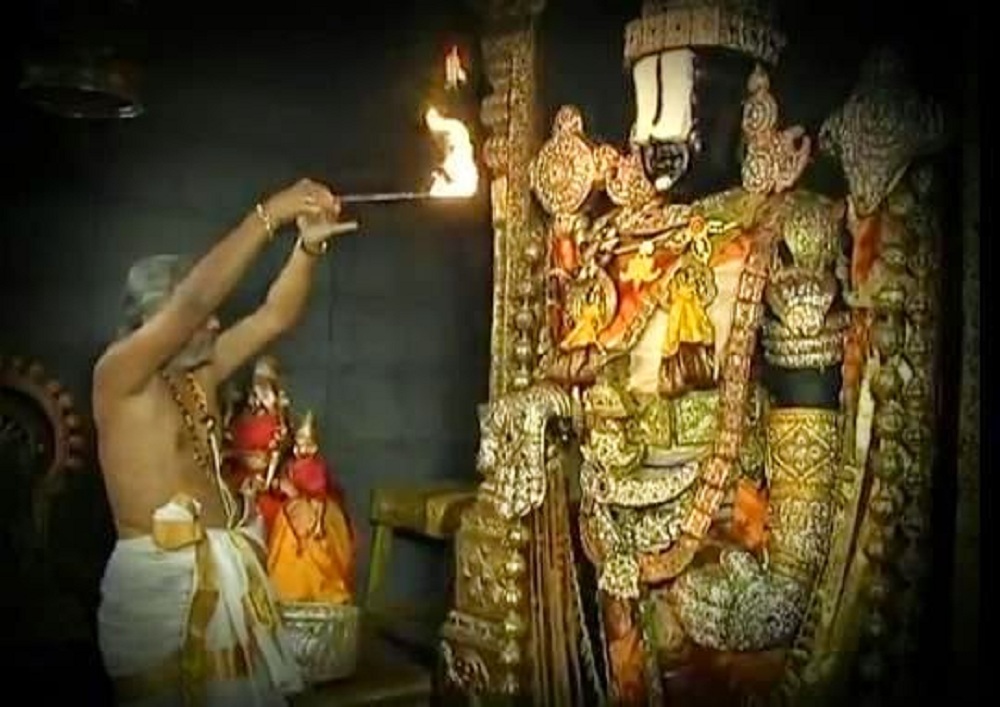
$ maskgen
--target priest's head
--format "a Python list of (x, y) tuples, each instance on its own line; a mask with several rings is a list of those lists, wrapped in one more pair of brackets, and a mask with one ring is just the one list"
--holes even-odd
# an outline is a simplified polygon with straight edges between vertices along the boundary
[[(158, 313), (174, 293), (177, 287), (193, 266), (193, 260), (186, 256), (171, 254), (147, 256), (137, 261), (130, 267), (126, 280), (123, 302), (123, 320), (119, 335), (127, 335), (137, 330)], [(188, 343), (168, 365), (173, 369), (190, 370), (210, 362), (219, 328), (219, 320), (212, 315), (193, 333)]]

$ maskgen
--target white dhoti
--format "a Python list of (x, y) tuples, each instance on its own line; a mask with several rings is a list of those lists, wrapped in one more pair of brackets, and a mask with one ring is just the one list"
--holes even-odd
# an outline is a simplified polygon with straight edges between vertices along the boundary
[(197, 704), (221, 707), (231, 705), (284, 705), (286, 696), (303, 689), (303, 681), (276, 609), (265, 571), (256, 555), (261, 540), (248, 530), (201, 529), (196, 509), (191, 503), (176, 499), (156, 512), (153, 535), (118, 541), (105, 571), (98, 619), (100, 648), (120, 704), (153, 705)]

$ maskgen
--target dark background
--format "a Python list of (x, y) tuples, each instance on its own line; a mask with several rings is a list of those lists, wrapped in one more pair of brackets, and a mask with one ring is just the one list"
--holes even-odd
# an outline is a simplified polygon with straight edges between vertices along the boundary
[[(317, 178), (342, 191), (418, 188), (437, 159), (420, 116), (438, 87), (444, 53), (452, 40), (471, 50), (473, 78), (480, 77), (475, 49), (477, 24), (466, 3), (428, 0), (382, 5), (287, 0), (279, 3), (91, 1), (69, 22), (69, 3), (19, 2), (27, 20), (7, 23), (7, 46), (16, 48), (6, 76), (11, 90), (20, 78), (20, 60), (44, 45), (41, 29), (60, 17), (69, 29), (114, 28), (113, 35), (141, 67), (145, 115), (131, 121), (96, 123), (52, 118), (22, 103), (13, 89), (0, 136), (8, 177), (0, 219), (0, 352), (37, 358), (73, 392), (82, 411), (89, 409), (89, 370), (118, 325), (120, 294), (128, 264), (154, 252), (203, 252), (261, 197), (304, 175)], [(362, 586), (368, 559), (367, 503), (373, 485), (398, 481), (475, 478), (476, 406), (487, 398), (492, 254), (487, 200), (482, 196), (465, 205), (424, 204), (355, 209), (363, 230), (338, 242), (321, 269), (307, 315), (294, 333), (274, 349), (285, 366), (293, 405), (318, 414), (324, 448), (334, 463), (360, 527)], [(899, 41), (913, 61), (915, 80), (958, 115), (966, 76), (977, 68), (965, 55), (968, 36), (962, 7), (853, 1), (834, 3), (783, 2), (781, 17), (791, 41), (773, 78), (785, 121), (804, 124), (812, 135), (849, 94), (865, 51), (879, 38)], [(4, 636), (41, 675), (57, 660), (71, 661), (83, 675), (93, 663), (79, 653), (41, 652), (54, 643), (88, 640), (100, 573), (113, 540), (97, 469), (77, 473), (54, 507), (53, 551), (22, 605), (0, 609), (21, 616), (20, 628)], [(631, 87), (622, 62), (623, 25), (638, 14), (639, 2), (550, 0), (541, 24), (544, 131), (558, 105), (571, 102), (582, 107), (589, 133), (617, 144), (625, 140), (631, 115)], [(400, 546), (392, 572), (392, 590), (402, 595), (447, 598), (446, 549)], [(260, 301), (291, 244), (290, 238), (271, 247), (223, 311), (226, 321)], [(808, 184), (836, 194), (844, 189), (834, 167), (820, 160), (809, 173)], [(955, 238), (943, 264), (952, 270), (945, 305), (956, 313), (960, 243)], [(485, 88), (478, 80), (456, 109), (469, 117)], [(955, 357), (945, 376), (945, 406), (954, 404)], [(955, 489), (945, 474), (939, 497), (947, 510)], [(954, 452), (953, 430), (941, 433), (945, 457)]]

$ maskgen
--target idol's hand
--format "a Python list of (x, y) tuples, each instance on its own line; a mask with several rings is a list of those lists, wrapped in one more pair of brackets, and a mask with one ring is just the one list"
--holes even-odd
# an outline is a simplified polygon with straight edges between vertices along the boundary
[(265, 202), (264, 207), (271, 219), (275, 220), (277, 226), (288, 224), (302, 217), (321, 220), (325, 222), (335, 223), (339, 217), (341, 207), (340, 202), (326, 186), (308, 179), (304, 179), (274, 195)]
[(298, 490), (295, 486), (288, 478), (283, 477), (278, 481), (279, 490), (290, 498), (296, 498), (299, 494)]
[(258, 475), (253, 475), (244, 479), (241, 485), (241, 494), (249, 496), (255, 496), (262, 492), (265, 488), (265, 483), (262, 477)]

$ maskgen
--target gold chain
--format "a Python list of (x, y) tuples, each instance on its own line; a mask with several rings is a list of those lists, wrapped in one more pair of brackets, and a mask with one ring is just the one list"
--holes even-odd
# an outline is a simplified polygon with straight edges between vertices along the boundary
[(187, 403), (178, 378), (164, 372), (163, 377), (180, 412), (186, 429), (191, 440), (195, 461), (208, 477), (214, 479), (214, 466), (211, 455), (211, 437), (215, 432), (215, 421), (208, 410), (207, 397), (191, 373), (184, 374), (184, 383), (190, 398), (194, 400), (194, 407), (199, 416), (197, 420), (191, 408)]
[[(177, 377), (164, 372), (162, 376), (180, 413), (192, 445), (193, 455), (197, 464), (216, 487), (227, 518), (227, 524), (232, 525), (236, 515), (236, 503), (222, 477), (219, 456), (220, 445), (217, 421), (208, 408), (207, 394), (191, 372), (184, 373), (184, 387), (187, 393), (186, 397)], [(193, 400), (193, 405), (189, 404), (187, 400)]]

